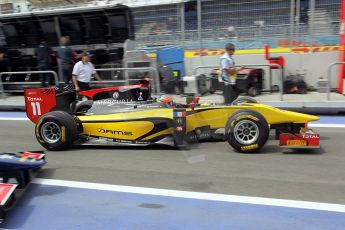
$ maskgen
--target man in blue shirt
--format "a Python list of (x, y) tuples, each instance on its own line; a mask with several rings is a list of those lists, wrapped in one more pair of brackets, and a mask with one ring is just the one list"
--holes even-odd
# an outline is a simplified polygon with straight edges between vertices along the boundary
[(234, 44), (230, 43), (228, 43), (225, 48), (226, 52), (220, 59), (221, 71), (221, 77), (223, 81), (223, 90), (224, 102), (225, 104), (229, 104), (233, 102), (238, 96), (238, 92), (236, 84), (236, 75), (238, 71), (239, 70), (235, 68), (235, 62), (232, 56), (235, 52), (235, 48)]
[(63, 78), (66, 84), (70, 84), (72, 79), (72, 73), (74, 62), (74, 58), (80, 58), (75, 51), (68, 46), (69, 44), (69, 38), (67, 37), (61, 37), (60, 42), (60, 47), (58, 47), (56, 51), (57, 53), (57, 60), (60, 67), (61, 65)]

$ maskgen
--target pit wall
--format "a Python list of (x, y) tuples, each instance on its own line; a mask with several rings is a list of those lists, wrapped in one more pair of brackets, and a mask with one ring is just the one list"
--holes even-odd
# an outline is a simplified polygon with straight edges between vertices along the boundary
[[(339, 47), (322, 47), (306, 48), (301, 47), (292, 49), (287, 48), (279, 49), (273, 49), (269, 52), (271, 57), (283, 56), (285, 59), (285, 76), (289, 75), (304, 74), (304, 79), (308, 85), (317, 88), (318, 82), (320, 78), (327, 79), (328, 66), (332, 63), (337, 62), (339, 57)], [(186, 50), (184, 63), (187, 76), (192, 75), (195, 68), (199, 66), (219, 65), (219, 59), (224, 51), (221, 50), (206, 50), (201, 52), (202, 56), (200, 56), (200, 52), (193, 50)], [(258, 50), (239, 50), (235, 52), (234, 59), (237, 65), (244, 66), (247, 64), (268, 64), (268, 62), (265, 58), (263, 49)], [(332, 67), (331, 84), (332, 88), (336, 88), (338, 79), (338, 67)], [(272, 85), (280, 85), (280, 74), (277, 70), (272, 70)], [(268, 67), (262, 67), (265, 71), (265, 75), (264, 80), (266, 89), (269, 89), (269, 71)], [(198, 70), (198, 73), (202, 73), (209, 74), (211, 70), (207, 69)]]

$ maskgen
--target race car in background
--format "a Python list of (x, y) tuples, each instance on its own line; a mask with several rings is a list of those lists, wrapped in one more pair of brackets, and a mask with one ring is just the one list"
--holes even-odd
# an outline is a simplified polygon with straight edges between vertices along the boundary
[(116, 100), (127, 101), (144, 101), (148, 100), (151, 96), (151, 86), (149, 80), (144, 79), (139, 81), (139, 84), (131, 85), (117, 86), (101, 88), (92, 89), (84, 91), (78, 92), (79, 96), (88, 98), (86, 99), (88, 100), (96, 100), (107, 99), (111, 98)]
[[(24, 93), (25, 98), (27, 117), (36, 124), (34, 132), (39, 143), (48, 150), (62, 150), (74, 145), (139, 145), (144, 146), (157, 144), (170, 145), (185, 149), (189, 144), (199, 141), (216, 140), (226, 140), (236, 150), (240, 152), (257, 152), (264, 146), (269, 136), (270, 129), (276, 129), (277, 134), (289, 133), (292, 139), (304, 138), (297, 135), (301, 129), (307, 127), (308, 122), (318, 120), (319, 117), (300, 113), (282, 110), (258, 103), (249, 103), (250, 99), (243, 102), (238, 101), (231, 105), (200, 105), (197, 100), (192, 101), (185, 104), (168, 104), (152, 101), (136, 101), (121, 103), (117, 100), (109, 100), (87, 101), (87, 108), (83, 107), (83, 101), (76, 106), (70, 106), (74, 103), (76, 91), (70, 90), (58, 90), (51, 88), (43, 88), (39, 89), (26, 89)], [(299, 143), (308, 148), (310, 144), (307, 139), (303, 142), (285, 140), (284, 144), (293, 148)], [(316, 147), (315, 142), (311, 142)]]
[(127, 101), (132, 101), (130, 100), (139, 101), (145, 101), (149, 99), (151, 95), (150, 86), (147, 84), (138, 84), (136, 85), (120, 86), (92, 89), (88, 90), (79, 92), (79, 96), (85, 97), (89, 100), (98, 100), (111, 98), (116, 100)]
[(11, 153), (0, 153), (0, 178), (2, 183), (0, 183), (0, 223), (2, 223), (6, 216), (6, 212), (11, 209), (14, 205), (17, 199), (21, 196), (28, 186), (32, 179), (35, 173), (46, 163), (45, 159), (45, 155), (43, 151), (27, 151), (29, 152)]

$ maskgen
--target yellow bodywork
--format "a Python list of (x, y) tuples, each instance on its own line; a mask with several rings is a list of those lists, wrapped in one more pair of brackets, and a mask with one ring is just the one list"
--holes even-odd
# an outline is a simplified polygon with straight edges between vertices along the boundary
[[(173, 130), (171, 123), (173, 121), (173, 108), (153, 108), (153, 109), (134, 111), (122, 113), (117, 113), (105, 115), (89, 115), (77, 116), (81, 122), (83, 127), (83, 134), (90, 136), (128, 140), (139, 140), (148, 141), (158, 136), (172, 134)], [(212, 129), (224, 128), (228, 120), (232, 114), (240, 110), (253, 110), (263, 115), (269, 124), (296, 123), (304, 123), (319, 120), (319, 117), (300, 113), (283, 110), (271, 107), (263, 104), (251, 103), (244, 103), (237, 106), (203, 106), (193, 109), (187, 108), (186, 127), (187, 132), (194, 130), (200, 127), (208, 126)], [(160, 129), (155, 132), (154, 128), (158, 120), (162, 120), (157, 123), (170, 123), (166, 128)]]
[[(131, 140), (135, 140), (153, 130), (154, 126), (153, 119), (164, 118), (168, 120), (173, 120), (173, 110), (170, 108), (162, 108), (160, 109), (156, 109), (137, 111), (122, 113), (118, 113), (106, 115), (96, 115), (78, 116), (83, 125), (83, 134), (90, 136), (110, 138), (119, 139)], [(148, 140), (160, 135), (171, 134), (172, 132), (171, 128), (167, 128), (142, 139), (144, 140)], [(100, 129), (108, 130), (112, 130), (113, 132), (105, 132), (100, 132)], [(152, 120), (148, 119), (152, 117)], [(114, 132), (115, 131), (120, 131), (118, 132)]]

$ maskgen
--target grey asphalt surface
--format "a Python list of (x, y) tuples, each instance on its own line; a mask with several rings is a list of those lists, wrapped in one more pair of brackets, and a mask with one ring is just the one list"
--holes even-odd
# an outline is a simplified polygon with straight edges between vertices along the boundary
[[(316, 130), (322, 134), (322, 148), (312, 151), (296, 152), (288, 150), (283, 153), (278, 146), (278, 141), (273, 140), (273, 134), (261, 153), (257, 154), (242, 154), (234, 152), (226, 142), (201, 143), (193, 146), (191, 150), (183, 151), (165, 147), (138, 148), (118, 147), (84, 147), (58, 152), (47, 152), (48, 163), (42, 170), (38, 177), (44, 178), (134, 186), (190, 191), (273, 198), (345, 204), (345, 153), (344, 128), (317, 128)], [(36, 140), (34, 134), (34, 125), (28, 121), (0, 121), (0, 152), (7, 152), (29, 150), (43, 150)]]

